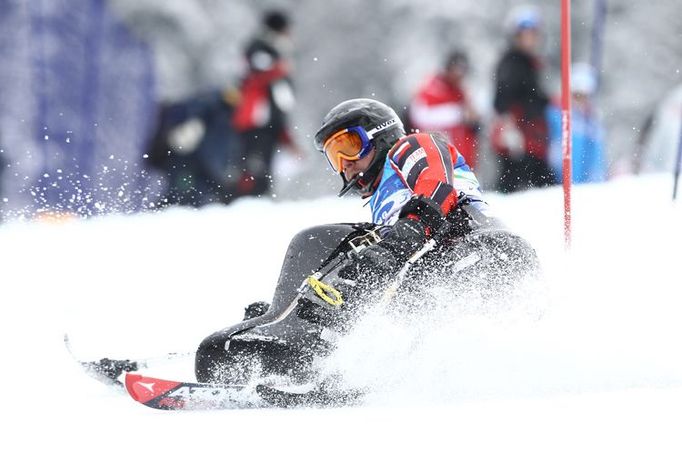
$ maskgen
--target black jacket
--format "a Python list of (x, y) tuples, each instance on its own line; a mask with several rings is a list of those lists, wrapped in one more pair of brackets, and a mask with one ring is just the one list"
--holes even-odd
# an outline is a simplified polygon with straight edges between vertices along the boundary
[(510, 112), (514, 109), (527, 119), (532, 119), (544, 114), (545, 108), (549, 101), (548, 97), (541, 87), (539, 79), (539, 66), (535, 58), (520, 50), (512, 48), (503, 55), (496, 68), (496, 83), (494, 103), (495, 110), (502, 114)]

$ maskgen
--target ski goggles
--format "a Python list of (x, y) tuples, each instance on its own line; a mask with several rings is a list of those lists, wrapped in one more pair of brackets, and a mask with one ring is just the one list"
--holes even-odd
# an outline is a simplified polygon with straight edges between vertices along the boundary
[(337, 172), (342, 172), (343, 166), (343, 160), (354, 161), (361, 159), (367, 154), (371, 147), (371, 137), (365, 129), (359, 126), (354, 126), (338, 131), (327, 139), (323, 146), (323, 151), (333, 169)]
[(397, 125), (397, 120), (393, 119), (383, 123), (367, 132), (363, 127), (359, 126), (348, 127), (337, 132), (330, 136), (324, 143), (322, 150), (334, 170), (339, 173), (343, 171), (343, 160), (351, 161), (355, 161), (365, 157), (371, 149), (371, 139), (378, 133), (394, 126)]

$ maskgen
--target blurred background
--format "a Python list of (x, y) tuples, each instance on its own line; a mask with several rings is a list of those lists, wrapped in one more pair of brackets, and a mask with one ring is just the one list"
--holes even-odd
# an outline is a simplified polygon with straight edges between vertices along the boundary
[[(440, 69), (450, 51), (461, 50), (469, 57), (464, 82), (470, 103), (477, 115), (477, 169), (483, 188), (497, 190), (498, 163), (489, 141), (494, 118), (495, 66), (510, 41), (509, 14), (520, 5), (534, 5), (541, 16), (541, 84), (550, 97), (558, 98), (560, 82), (559, 2), (496, 0), (420, 0), (269, 1), (259, 0), (0, 0), (0, 161), (0, 204), (2, 220), (57, 214), (83, 216), (151, 210), (174, 204), (198, 207), (250, 195), (279, 200), (296, 200), (338, 192), (340, 182), (312, 146), (312, 138), (327, 110), (342, 100), (363, 96), (385, 101), (407, 118), (411, 100), (426, 77)], [(643, 2), (635, 0), (572, 0), (573, 61), (592, 64), (597, 76), (592, 98), (604, 127), (605, 180), (624, 174), (673, 171), (682, 117), (682, 17), (678, 0)], [(275, 60), (286, 60), (286, 69), (275, 79), (285, 79), (290, 91), (279, 90), (283, 121), (267, 172), (268, 183), (258, 183), (258, 170), (249, 164), (243, 142), (247, 125), (235, 125), (250, 93), (246, 83), (260, 57), (247, 50), (256, 38), (272, 39), (266, 31), (282, 31), (282, 22), (264, 23), (265, 13), (281, 12), (288, 40), (279, 42)]]

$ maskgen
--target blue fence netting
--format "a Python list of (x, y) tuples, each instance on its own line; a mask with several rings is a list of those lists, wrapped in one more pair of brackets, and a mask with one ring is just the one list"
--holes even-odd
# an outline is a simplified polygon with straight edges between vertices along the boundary
[(86, 216), (112, 212), (132, 212), (144, 207), (155, 186), (154, 180), (146, 170), (144, 152), (155, 123), (156, 107), (153, 56), (150, 47), (134, 36), (109, 8), (105, 0), (86, 0), (79, 2), (77, 9), (69, 0), (0, 0), (0, 57), (4, 58), (0, 72), (0, 154), (4, 171), (0, 179), (1, 206), (5, 215), (31, 215), (43, 211), (65, 212)]

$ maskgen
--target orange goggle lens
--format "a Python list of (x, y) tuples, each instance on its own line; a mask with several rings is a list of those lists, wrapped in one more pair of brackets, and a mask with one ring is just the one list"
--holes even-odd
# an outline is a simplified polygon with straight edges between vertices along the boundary
[(362, 138), (356, 131), (345, 129), (331, 136), (325, 143), (323, 149), (324, 153), (334, 170), (337, 172), (342, 172), (342, 160), (347, 160), (351, 161), (360, 159), (364, 146)]

